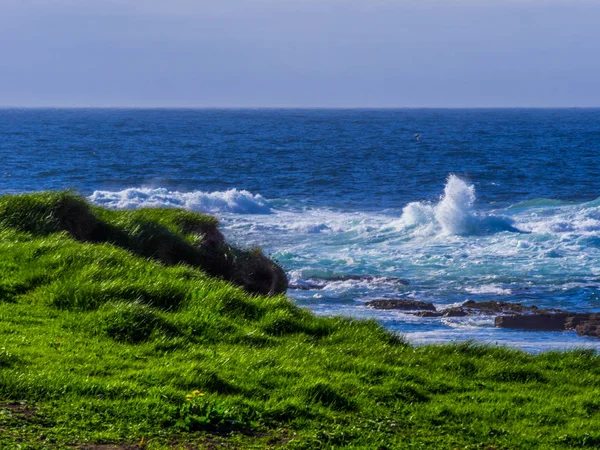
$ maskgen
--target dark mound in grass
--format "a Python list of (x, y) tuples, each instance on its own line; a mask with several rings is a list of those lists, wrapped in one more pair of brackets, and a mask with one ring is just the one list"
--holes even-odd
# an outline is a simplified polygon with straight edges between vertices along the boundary
[[(210, 275), (222, 278), (244, 288), (251, 293), (270, 295), (284, 293), (287, 288), (287, 279), (282, 269), (259, 251), (245, 251), (228, 246), (217, 227), (217, 221), (213, 217), (178, 209), (169, 210), (143, 209), (132, 211), (113, 211), (91, 206), (82, 198), (69, 192), (41, 193), (0, 197), (0, 227), (9, 228), (37, 236), (45, 236), (65, 231), (76, 240), (92, 243), (108, 243), (125, 249), (136, 255), (157, 260), (166, 265), (186, 264), (201, 269)], [(0, 296), (4, 295), (0, 289)]]

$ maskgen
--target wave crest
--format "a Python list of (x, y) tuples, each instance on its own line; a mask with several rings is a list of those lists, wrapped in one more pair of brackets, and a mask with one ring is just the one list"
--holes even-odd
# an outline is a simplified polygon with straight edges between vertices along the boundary
[(130, 188), (120, 191), (95, 191), (89, 198), (90, 202), (110, 208), (131, 209), (146, 207), (172, 207), (183, 208), (199, 212), (216, 213), (259, 214), (268, 214), (272, 212), (269, 202), (258, 194), (253, 194), (244, 190), (231, 189), (226, 191), (208, 192), (199, 191), (187, 192), (170, 191), (163, 188)]

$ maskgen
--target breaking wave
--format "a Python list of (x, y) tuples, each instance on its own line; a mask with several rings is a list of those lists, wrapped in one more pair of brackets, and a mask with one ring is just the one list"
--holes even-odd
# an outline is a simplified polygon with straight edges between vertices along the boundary
[(439, 232), (449, 235), (470, 235), (489, 234), (504, 231), (519, 232), (511, 218), (481, 213), (475, 210), (474, 205), (476, 199), (474, 186), (467, 183), (455, 175), (449, 175), (443, 194), (438, 204), (419, 202), (409, 203), (403, 210), (400, 220), (400, 224), (407, 228), (423, 228), (434, 233)]
[(199, 191), (185, 192), (172, 191), (162, 188), (130, 188), (120, 191), (94, 191), (89, 200), (96, 204), (110, 208), (131, 209), (146, 207), (174, 207), (209, 213), (263, 214), (269, 214), (273, 211), (268, 201), (260, 195), (243, 190), (231, 189), (226, 191), (208, 192)]

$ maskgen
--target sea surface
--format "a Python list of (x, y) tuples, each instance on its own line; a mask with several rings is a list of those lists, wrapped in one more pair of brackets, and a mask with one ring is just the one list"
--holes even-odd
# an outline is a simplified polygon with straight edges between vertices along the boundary
[(446, 318), (420, 318), (395, 311), (377, 311), (364, 306), (368, 300), (404, 298), (430, 301), (443, 308), (470, 300), (495, 300), (580, 311), (600, 311), (600, 109), (360, 110), (202, 110), (0, 109), (0, 194), (73, 188), (97, 204), (112, 208), (179, 207), (218, 215), (226, 238), (243, 247), (260, 247), (284, 267), (292, 285), (305, 288), (288, 290), (293, 301), (320, 314), (373, 318), (417, 344), (470, 340), (491, 345), (508, 345), (534, 352), (579, 347), (600, 348), (600, 340), (579, 337), (573, 332), (530, 332), (496, 329), (490, 317)]

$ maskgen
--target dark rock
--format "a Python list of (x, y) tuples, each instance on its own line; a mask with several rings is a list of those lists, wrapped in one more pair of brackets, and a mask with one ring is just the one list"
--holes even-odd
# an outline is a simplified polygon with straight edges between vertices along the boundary
[(495, 326), (502, 328), (519, 329), (541, 331), (560, 331), (565, 330), (566, 322), (569, 317), (573, 315), (568, 313), (564, 313), (551, 314), (547, 313), (524, 315), (519, 315), (499, 316), (495, 318)]
[(442, 313), (441, 312), (433, 311), (415, 311), (413, 312), (409, 312), (409, 314), (419, 317), (426, 318), (441, 317)]
[(576, 329), (580, 324), (591, 321), (595, 321), (596, 314), (578, 313), (574, 313), (566, 319), (565, 324), (565, 329), (572, 330)]
[(466, 311), (461, 307), (452, 307), (454, 308), (449, 308), (443, 311), (442, 313), (444, 317), (463, 317), (469, 315), (470, 312)]
[[(464, 303), (460, 306), (451, 307), (441, 311), (439, 316), (448, 317), (460, 317), (476, 315), (524, 315), (546, 313), (561, 313), (561, 310), (550, 310), (540, 309), (536, 306), (525, 306), (520, 304), (494, 301), (480, 302), (469, 300)], [(382, 306), (381, 309), (389, 309)]]
[(468, 299), (462, 306), (468, 312), (474, 312), (491, 315), (498, 314), (514, 315), (521, 314), (557, 313), (564, 312), (560, 310), (549, 310), (541, 309), (536, 306), (527, 306), (517, 303), (500, 302), (496, 301), (476, 302)]
[(584, 321), (576, 325), (575, 329), (578, 335), (585, 336), (596, 337), (600, 337), (600, 316), (596, 314), (590, 316), (590, 320)]
[(486, 315), (495, 316), (495, 326), (500, 328), (517, 329), (536, 331), (556, 331), (575, 330), (580, 335), (600, 338), (600, 313), (580, 313), (570, 312), (558, 309), (545, 309), (534, 306), (526, 306), (516, 303), (491, 301), (483, 302), (467, 301), (460, 306), (448, 308), (438, 312), (431, 303), (404, 299), (396, 300), (376, 300), (365, 303), (366, 305), (377, 309), (388, 309), (403, 310), (415, 316), (424, 318), (441, 317), (461, 317), (475, 315)]
[(496, 317), (495, 322), (496, 327), (541, 331), (552, 331), (575, 330), (581, 335), (596, 336), (600, 333), (600, 314), (580, 313), (574, 313), (562, 311), (557, 313), (544, 313), (525, 315), (517, 315)]
[(391, 300), (383, 299), (381, 300), (375, 300), (367, 302), (366, 301), (366, 305), (371, 307), (375, 309), (385, 309), (413, 311), (436, 311), (435, 307), (432, 303), (406, 299), (393, 299)]
[(567, 313), (564, 311), (553, 309), (541, 309), (536, 306), (526, 306), (516, 303), (500, 302), (496, 301), (476, 302), (469, 299), (460, 306), (448, 308), (442, 312), (445, 317), (460, 317), (476, 315), (489, 315), (496, 316), (498, 315), (521, 316), (547, 314), (552, 314)]
[(292, 284), (288, 286), (288, 289), (297, 290), (321, 290), (325, 288), (325, 285), (321, 285), (312, 283), (307, 283), (303, 284)]

